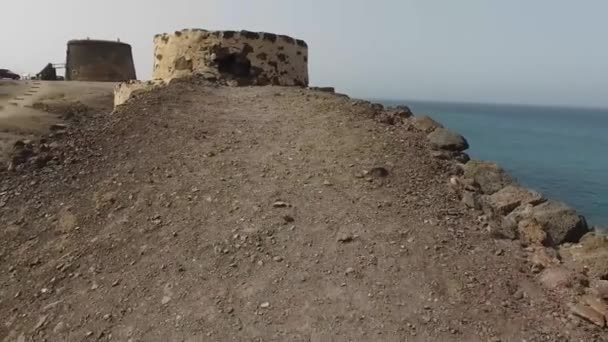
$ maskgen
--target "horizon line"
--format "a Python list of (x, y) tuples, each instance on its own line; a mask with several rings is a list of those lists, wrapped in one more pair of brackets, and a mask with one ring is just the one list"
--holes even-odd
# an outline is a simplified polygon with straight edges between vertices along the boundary
[(404, 106), (409, 102), (422, 102), (442, 104), (461, 105), (471, 105), (494, 106), (528, 107), (551, 108), (576, 109), (608, 111), (608, 107), (577, 105), (555, 104), (526, 103), (516, 103), (494, 102), (461, 101), (434, 100), (430, 99), (396, 99), (372, 97), (368, 97), (367, 99), (375, 101), (403, 102)]

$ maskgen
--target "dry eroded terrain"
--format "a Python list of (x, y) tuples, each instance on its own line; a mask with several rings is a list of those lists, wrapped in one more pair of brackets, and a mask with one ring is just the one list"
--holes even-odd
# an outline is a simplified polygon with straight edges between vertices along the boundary
[(0, 239), (0, 337), (7, 341), (477, 341), (607, 341), (603, 331), (572, 318), (551, 292), (541, 289), (525, 252), (517, 242), (492, 238), (479, 218), (483, 213), (465, 207), (448, 185), (450, 176), (459, 171), (455, 161), (432, 159), (425, 135), (406, 124), (388, 125), (375, 121), (375, 106), (341, 96), (298, 88), (265, 87), (225, 88), (190, 82), (175, 82), (165, 88), (141, 95), (111, 115), (91, 115), (86, 121), (73, 124), (56, 142), (51, 161), (41, 168), (5, 172), (1, 177)]

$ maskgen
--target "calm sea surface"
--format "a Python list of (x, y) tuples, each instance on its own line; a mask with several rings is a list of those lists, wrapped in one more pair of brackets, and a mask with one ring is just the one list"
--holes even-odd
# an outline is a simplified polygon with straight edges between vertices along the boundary
[(563, 201), (574, 207), (586, 217), (591, 224), (608, 225), (608, 109), (555, 108), (547, 107), (475, 104), (461, 104), (432, 102), (375, 100), (386, 105), (404, 104), (409, 106), (416, 115), (426, 114), (465, 136), (471, 145), (469, 152), (472, 158), (496, 161), (522, 184), (545, 194), (549, 197)]

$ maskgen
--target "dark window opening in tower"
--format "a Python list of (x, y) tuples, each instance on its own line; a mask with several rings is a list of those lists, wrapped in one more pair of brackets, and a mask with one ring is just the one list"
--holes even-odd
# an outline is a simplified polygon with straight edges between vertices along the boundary
[(251, 77), (251, 62), (245, 57), (239, 54), (233, 53), (217, 59), (216, 60), (218, 67), (219, 72), (223, 74), (228, 74), (238, 78), (247, 78)]

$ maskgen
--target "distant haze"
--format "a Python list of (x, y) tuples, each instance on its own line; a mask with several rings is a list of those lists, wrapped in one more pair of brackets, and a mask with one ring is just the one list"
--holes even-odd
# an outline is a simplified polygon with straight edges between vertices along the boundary
[(138, 76), (143, 79), (151, 77), (154, 34), (185, 28), (226, 29), (264, 31), (287, 34), (309, 42), (311, 82), (316, 85), (333, 85), (340, 91), (358, 97), (396, 99), (418, 99), (451, 101), (517, 103), (608, 107), (608, 45), (605, 40), (608, 29), (608, 1), (604, 0), (458, 0), (305, 0), (114, 0), (94, 1), (72, 0), (6, 0), (2, 3), (0, 68), (8, 68), (18, 72), (38, 72), (48, 62), (64, 62), (67, 41), (74, 38), (120, 39), (133, 45)]

